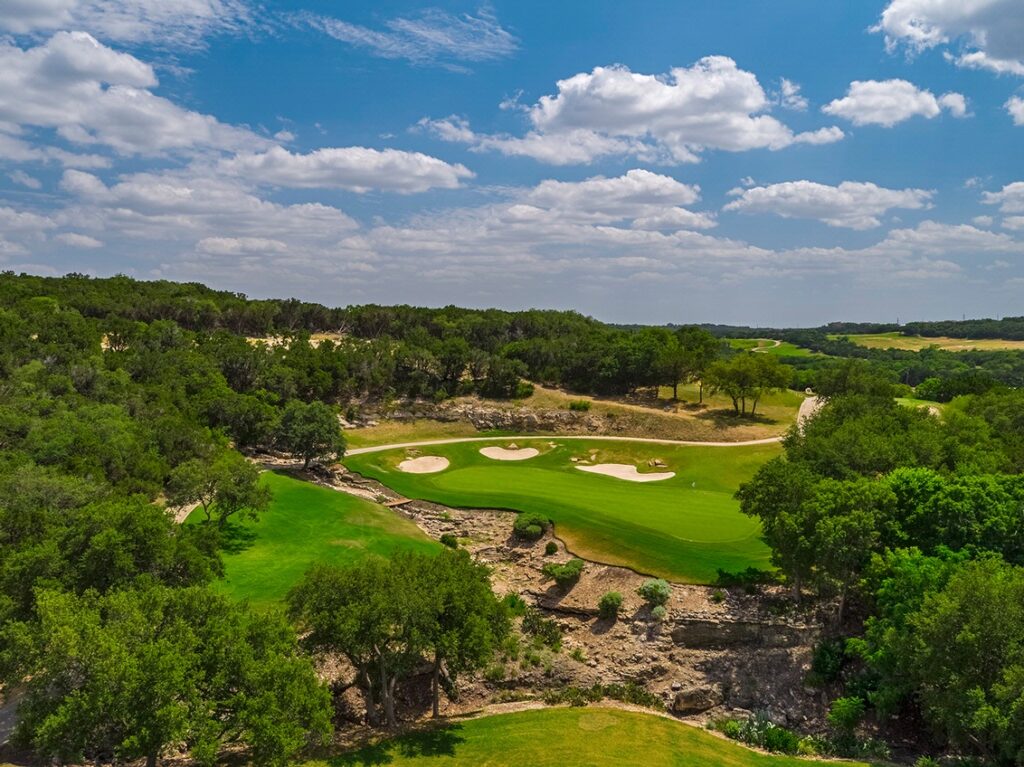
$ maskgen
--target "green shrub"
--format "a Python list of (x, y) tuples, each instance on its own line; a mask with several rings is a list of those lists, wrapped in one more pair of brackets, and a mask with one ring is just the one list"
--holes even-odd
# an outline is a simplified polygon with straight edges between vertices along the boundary
[(864, 700), (858, 697), (842, 697), (833, 701), (826, 718), (828, 723), (840, 736), (848, 738), (852, 737), (854, 732), (864, 716), (865, 708)]
[(671, 589), (668, 583), (662, 579), (648, 579), (637, 589), (637, 593), (649, 606), (654, 607), (666, 604), (671, 594)]
[(651, 609), (651, 615), (654, 620), (660, 623), (666, 620), (667, 616), (667, 612), (666, 608), (662, 605), (657, 605)]
[(584, 561), (579, 558), (575, 558), (564, 564), (548, 563), (542, 568), (542, 572), (545, 577), (552, 579), (556, 582), (557, 586), (563, 590), (571, 588), (579, 579), (584, 566)]
[(450, 548), (454, 549), (458, 548), (458, 541), (455, 535), (451, 533), (446, 533), (441, 535), (440, 540), (441, 544)]
[(526, 540), (539, 540), (550, 527), (551, 523), (549, 519), (538, 513), (534, 512), (524, 512), (518, 514), (513, 524), (513, 531), (515, 535)]
[(515, 618), (521, 616), (527, 611), (527, 604), (520, 595), (513, 593), (508, 593), (502, 600), (503, 605), (507, 608), (508, 614)]
[(545, 619), (539, 611), (533, 608), (527, 608), (522, 618), (522, 630), (527, 634), (536, 638), (543, 644), (557, 651), (561, 648), (562, 633), (555, 620)]
[(521, 651), (521, 643), (519, 638), (515, 633), (510, 633), (501, 644), (500, 650), (502, 657), (506, 660), (514, 661), (518, 659)]
[(808, 677), (808, 682), (815, 685), (822, 685), (836, 681), (839, 677), (846, 659), (845, 650), (845, 641), (837, 639), (824, 639), (815, 646), (812, 658), (811, 667)]
[(718, 604), (723, 602), (726, 597), (726, 593), (719, 589), (716, 589), (710, 596), (710, 600), (714, 603)]
[(492, 683), (497, 683), (505, 680), (506, 676), (506, 670), (504, 665), (500, 664), (494, 664), (486, 669), (484, 676), (485, 680)]
[(583, 412), (588, 412), (591, 408), (591, 402), (587, 400), (574, 400), (569, 402), (568, 406), (570, 411)]
[(524, 399), (530, 397), (534, 392), (534, 385), (525, 381), (519, 381), (516, 387), (514, 397), (516, 399)]
[(734, 719), (730, 719), (723, 722), (720, 731), (729, 738), (738, 739), (741, 731), (742, 723)]
[(545, 555), (550, 556), (556, 554), (558, 550), (558, 544), (554, 541), (549, 541), (545, 547)]
[(768, 716), (762, 713), (755, 713), (742, 723), (737, 740), (771, 751), (789, 754), (795, 754), (799, 751), (800, 737), (791, 731), (774, 723)]
[(623, 597), (621, 593), (614, 591), (608, 591), (599, 599), (598, 606), (599, 616), (604, 619), (616, 619), (623, 601)]
[(586, 661), (586, 656), (582, 648), (575, 648), (569, 653), (570, 657), (578, 662), (582, 663)]
[(941, 767), (940, 761), (931, 756), (921, 756), (914, 762), (914, 767)]

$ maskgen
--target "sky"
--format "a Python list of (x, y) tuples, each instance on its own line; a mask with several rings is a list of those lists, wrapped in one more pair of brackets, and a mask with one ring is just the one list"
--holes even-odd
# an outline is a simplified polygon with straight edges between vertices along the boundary
[(653, 324), (699, 322), (801, 327), (837, 320), (882, 322), (1024, 315), (1024, 2), (1020, 0), (755, 0), (435, 2), (328, 0), (0, 0), (0, 270), (44, 274), (78, 273), (201, 282), (256, 297), (296, 297), (336, 306), (365, 303), (573, 309), (606, 321)]

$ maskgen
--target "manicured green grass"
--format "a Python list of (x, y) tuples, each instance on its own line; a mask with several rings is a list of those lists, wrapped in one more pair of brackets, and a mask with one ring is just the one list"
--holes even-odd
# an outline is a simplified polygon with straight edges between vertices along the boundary
[[(752, 477), (759, 466), (782, 450), (778, 444), (735, 447), (693, 447), (552, 437), (548, 439), (516, 440), (517, 445), (537, 447), (543, 454), (521, 462), (498, 462), (480, 455), (481, 442), (423, 447), (421, 453), (447, 457), (452, 464), (444, 471), (432, 474), (406, 474), (396, 467), (407, 455), (403, 449), (345, 457), (345, 464), (354, 471), (376, 479), (408, 497), (424, 499), (456, 507), (539, 511), (555, 521), (558, 534), (575, 554), (597, 561), (628, 566), (638, 571), (685, 582), (712, 583), (719, 569), (735, 572), (749, 567), (768, 568), (768, 549), (761, 540), (758, 523), (740, 513), (733, 495), (740, 483)], [(579, 471), (569, 459), (589, 456), (591, 451), (597, 451), (591, 463), (633, 463), (642, 471), (675, 471), (675, 478), (651, 483), (638, 483)], [(648, 468), (648, 459), (660, 458), (668, 468)]]
[(817, 353), (809, 349), (787, 342), (782, 342), (778, 345), (774, 345), (774, 341), (767, 339), (741, 338), (726, 339), (731, 347), (735, 349), (751, 351), (758, 348), (758, 353), (766, 353), (782, 357), (800, 357), (817, 356)]
[(925, 400), (908, 397), (897, 397), (896, 402), (902, 406), (914, 408), (935, 408), (941, 412), (946, 408), (948, 403), (943, 403), (935, 401)]
[[(651, 714), (596, 707), (579, 708), (555, 708), (496, 715), (443, 726), (381, 742), (315, 765), (319, 767), (362, 767), (386, 764), (395, 767), (527, 766), (534, 767), (617, 767), (621, 765), (643, 765), (647, 767), (808, 767), (816, 762), (790, 757), (765, 754), (750, 750), (691, 726)], [(843, 762), (853, 767), (859, 763)]]
[[(387, 556), (398, 550), (439, 551), (439, 544), (431, 541), (411, 522), (383, 506), (280, 474), (265, 472), (262, 477), (274, 493), (271, 507), (258, 521), (232, 524), (228, 531), (227, 549), (224, 553), (225, 578), (217, 583), (232, 598), (248, 600), (254, 604), (267, 604), (280, 601), (311, 565), (318, 562), (345, 563), (369, 555)], [(201, 514), (197, 511), (189, 518), (198, 520)]]

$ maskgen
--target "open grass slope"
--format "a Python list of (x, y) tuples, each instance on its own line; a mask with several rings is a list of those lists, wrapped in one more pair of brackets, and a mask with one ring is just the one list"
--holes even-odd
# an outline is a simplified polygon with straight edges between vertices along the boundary
[[(749, 567), (768, 568), (768, 549), (761, 540), (758, 524), (740, 513), (733, 495), (740, 483), (752, 477), (759, 466), (782, 450), (778, 443), (738, 447), (692, 447), (551, 437), (543, 439), (516, 439), (516, 445), (539, 448), (541, 455), (526, 461), (502, 463), (479, 455), (479, 442), (421, 447), (421, 453), (444, 456), (451, 462), (450, 468), (435, 474), (406, 474), (396, 467), (409, 453), (403, 449), (345, 457), (345, 464), (351, 469), (379, 481), (403, 495), (463, 508), (492, 508), (539, 512), (556, 521), (557, 533), (574, 553), (595, 561), (621, 565), (681, 582), (712, 583), (721, 569), (733, 572)], [(639, 483), (578, 471), (571, 459), (586, 458), (592, 463), (633, 463), (642, 471), (674, 471), (675, 478), (657, 482)], [(666, 468), (649, 468), (647, 461), (660, 458)]]
[(952, 352), (974, 350), (1024, 350), (1024, 341), (999, 339), (971, 339), (944, 337), (907, 336), (897, 332), (873, 334), (856, 334), (845, 336), (834, 335), (829, 337), (835, 339), (844, 337), (853, 343), (869, 348), (920, 351), (934, 346)]
[(753, 351), (775, 355), (781, 357), (797, 357), (820, 356), (819, 354), (809, 349), (788, 342), (759, 338), (731, 338), (727, 340), (732, 349)]
[[(402, 736), (305, 767), (365, 767), (386, 764), (395, 767), (522, 767), (550, 767), (643, 765), (647, 767), (806, 767), (817, 762), (755, 752), (691, 726), (656, 715), (599, 707), (555, 708), (489, 716)], [(858, 767), (858, 763), (844, 762), (851, 767)]]
[[(273, 499), (270, 509), (255, 522), (242, 522), (230, 525), (224, 554), (225, 578), (217, 584), (231, 597), (262, 605), (280, 601), (311, 565), (318, 562), (345, 563), (369, 555), (388, 556), (398, 550), (432, 551), (440, 548), (412, 523), (383, 506), (280, 474), (266, 471), (261, 478), (272, 489)], [(191, 519), (202, 515), (197, 511)]]

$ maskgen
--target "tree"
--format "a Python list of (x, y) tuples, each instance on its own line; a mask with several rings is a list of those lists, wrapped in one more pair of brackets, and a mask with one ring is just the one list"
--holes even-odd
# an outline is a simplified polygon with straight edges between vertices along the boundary
[(829, 400), (835, 397), (854, 394), (891, 399), (895, 394), (895, 387), (888, 377), (876, 367), (863, 360), (848, 358), (842, 359), (819, 370), (815, 377), (815, 390), (818, 396)]
[(976, 753), (984, 759), (1008, 765), (1019, 764), (1024, 748), (1024, 569), (1008, 565), (996, 557), (962, 564), (949, 576), (946, 585), (925, 595), (918, 609), (908, 616), (902, 627), (895, 626), (885, 642), (894, 649), (895, 668), (906, 676), (925, 716), (940, 736), (948, 740), (954, 747)]
[(428, 642), (431, 651), (432, 709), (434, 718), (439, 717), (439, 691), (442, 673), (447, 679), (447, 689), (453, 690), (459, 674), (481, 668), (491, 659), (495, 648), (508, 633), (509, 625), (506, 609), (492, 592), (488, 567), (473, 561), (466, 551), (444, 551), (435, 557), (411, 557), (411, 563), (419, 566), (419, 587), (427, 590), (431, 612), (428, 633)]
[(38, 621), (7, 629), (20, 640), (21, 664), (7, 664), (8, 680), (27, 678), (27, 691), (14, 738), (42, 758), (74, 763), (144, 759), (153, 767), (169, 745), (185, 744), (202, 764), (213, 764), (221, 746), (228, 742), (249, 744), (252, 761), (261, 765), (283, 765), (306, 744), (324, 739), (330, 730), (330, 697), (308, 660), (297, 655), (295, 636), (280, 619), (266, 614), (257, 616), (202, 588), (174, 589), (143, 583), (139, 587), (98, 596), (94, 591), (81, 596), (55, 591), (40, 591)]
[(708, 379), (713, 391), (725, 393), (732, 400), (735, 411), (738, 415), (747, 415), (747, 401), (751, 401), (750, 416), (755, 415), (758, 402), (765, 393), (782, 390), (787, 386), (792, 376), (792, 369), (779, 363), (777, 358), (772, 355), (751, 353), (738, 353), (729, 359), (712, 364), (708, 370)]
[(238, 515), (254, 519), (268, 508), (271, 499), (270, 490), (260, 482), (258, 467), (233, 450), (224, 450), (211, 460), (192, 459), (176, 467), (169, 480), (167, 493), (169, 505), (180, 507), (198, 504), (202, 509), (208, 523), (216, 516), (218, 528), (223, 528), (231, 517)]
[(703, 404), (704, 380), (709, 368), (719, 355), (722, 342), (707, 331), (697, 326), (685, 326), (677, 330), (676, 335), (680, 348), (685, 352), (688, 362), (688, 376), (699, 381), (699, 404)]
[[(387, 727), (396, 727), (395, 694), (397, 685), (415, 666), (427, 648), (427, 635), (431, 624), (430, 597), (411, 576), (416, 573), (415, 563), (400, 557), (402, 565), (375, 559), (368, 559), (346, 567), (323, 565), (313, 567), (288, 595), (289, 613), (307, 635), (305, 641), (311, 650), (341, 653), (356, 669), (356, 682), (364, 694), (369, 722), (374, 725), (380, 720), (375, 701), (379, 698)], [(416, 584), (415, 588), (402, 588), (402, 582)]]
[(508, 628), (506, 612), (491, 591), (488, 569), (473, 562), (466, 552), (446, 550), (435, 556), (406, 553), (397, 555), (390, 561), (367, 559), (345, 567), (318, 564), (288, 594), (289, 614), (305, 634), (304, 642), (313, 651), (341, 653), (357, 672), (355, 682), (363, 694), (369, 723), (379, 724), (378, 700), (387, 727), (397, 726), (395, 703), (397, 685), (428, 657), (431, 665), (433, 709), (437, 716), (442, 675), (453, 685), (458, 674), (484, 665)]
[(836, 589), (840, 598), (835, 622), (841, 625), (851, 586), (856, 586), (880, 539), (879, 520), (888, 515), (894, 503), (894, 497), (885, 485), (863, 479), (850, 482), (823, 480), (816, 487), (813, 496), (805, 502), (816, 520), (813, 539), (819, 590)]
[(303, 468), (307, 468), (312, 460), (331, 459), (342, 456), (345, 449), (345, 440), (337, 417), (330, 407), (317, 400), (308, 404), (293, 399), (286, 407), (282, 415), (278, 435), (278, 441), (285, 450), (301, 457), (304, 461)]
[(816, 518), (807, 502), (813, 497), (817, 479), (803, 464), (795, 464), (780, 457), (773, 459), (762, 466), (751, 481), (743, 484), (737, 492), (741, 511), (749, 516), (755, 517), (760, 521), (764, 537), (771, 549), (772, 563), (784, 573), (792, 586), (795, 601), (800, 602), (803, 585), (811, 575), (817, 552), (814, 541)]

